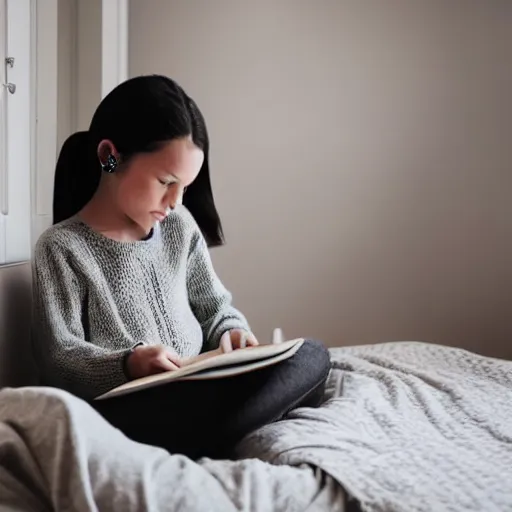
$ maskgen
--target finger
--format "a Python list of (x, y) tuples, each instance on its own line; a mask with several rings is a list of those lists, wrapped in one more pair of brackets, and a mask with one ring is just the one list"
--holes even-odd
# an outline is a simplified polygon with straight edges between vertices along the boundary
[(182, 362), (180, 357), (174, 352), (170, 350), (166, 350), (165, 355), (167, 359), (173, 363), (178, 367), (182, 367)]
[(157, 369), (161, 371), (174, 371), (179, 369), (179, 367), (174, 363), (164, 356), (165, 357), (160, 357), (154, 360), (153, 366)]
[(220, 342), (220, 347), (224, 353), (232, 352), (233, 348), (231, 339), (230, 334), (231, 333), (227, 332), (222, 335)]
[(162, 371), (176, 370), (178, 367), (173, 361), (169, 359), (168, 354), (169, 356), (167, 349), (163, 349), (157, 356), (152, 359), (152, 365), (158, 368)]
[(248, 333), (244, 331), (240, 330), (236, 330), (237, 338), (237, 348), (241, 349), (246, 348), (246, 342), (248, 337)]
[(247, 345), (250, 346), (258, 346), (259, 344), (259, 343), (255, 336), (251, 333), (249, 333), (247, 339)]

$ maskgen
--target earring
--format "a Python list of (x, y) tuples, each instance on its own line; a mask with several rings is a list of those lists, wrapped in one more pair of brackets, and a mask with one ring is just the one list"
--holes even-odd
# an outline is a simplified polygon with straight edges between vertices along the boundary
[(109, 154), (105, 163), (102, 162), (101, 165), (102, 171), (103, 171), (107, 173), (113, 173), (117, 167), (118, 165), (118, 161), (116, 157), (112, 154)]

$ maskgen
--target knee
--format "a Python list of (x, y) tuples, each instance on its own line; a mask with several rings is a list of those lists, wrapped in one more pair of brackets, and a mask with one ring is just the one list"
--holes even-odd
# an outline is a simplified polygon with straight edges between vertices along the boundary
[(330, 353), (328, 349), (323, 342), (315, 339), (308, 339), (310, 338), (304, 340), (304, 344), (303, 345), (305, 353), (310, 360), (318, 370), (330, 371), (331, 366), (331, 358)]

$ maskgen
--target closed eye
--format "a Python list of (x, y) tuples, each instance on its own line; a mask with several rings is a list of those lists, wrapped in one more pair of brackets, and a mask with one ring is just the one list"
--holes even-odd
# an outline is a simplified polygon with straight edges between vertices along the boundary
[(167, 187), (176, 183), (177, 182), (173, 180), (169, 180), (159, 179), (158, 180), (162, 185)]

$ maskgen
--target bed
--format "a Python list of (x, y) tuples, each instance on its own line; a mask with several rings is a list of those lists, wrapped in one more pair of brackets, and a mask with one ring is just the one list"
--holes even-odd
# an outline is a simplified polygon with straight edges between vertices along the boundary
[(319, 409), (301, 408), (291, 412), (286, 418), (249, 434), (237, 447), (235, 461), (216, 461), (205, 459), (195, 462), (153, 447), (134, 443), (104, 422), (89, 406), (64, 392), (43, 388), (4, 389), (0, 393), (0, 510), (114, 510), (133, 511), (150, 510), (339, 511), (349, 510), (376, 511), (512, 511), (512, 362), (484, 357), (464, 350), (426, 343), (402, 342), (331, 349), (333, 366), (327, 384), (325, 401)]

